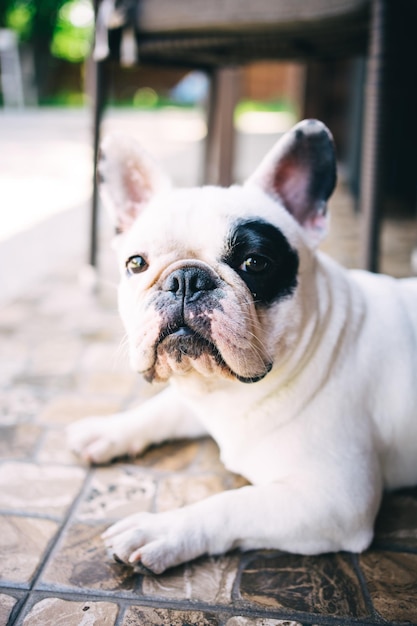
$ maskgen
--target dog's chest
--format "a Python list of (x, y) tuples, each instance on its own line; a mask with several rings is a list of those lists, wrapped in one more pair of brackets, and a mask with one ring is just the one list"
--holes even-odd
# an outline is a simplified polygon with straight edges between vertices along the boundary
[(242, 475), (254, 484), (262, 484), (274, 479), (278, 479), (287, 474), (290, 466), (299, 464), (297, 457), (301, 454), (302, 446), (294, 446), (294, 429), (291, 423), (290, 414), (285, 399), (281, 403), (276, 394), (265, 394), (265, 389), (256, 391), (254, 386), (239, 386), (239, 391), (233, 394), (230, 390), (214, 391), (204, 397), (192, 394), (186, 396), (187, 401), (203, 423), (208, 432), (219, 446), (221, 459), (225, 466), (231, 471)]

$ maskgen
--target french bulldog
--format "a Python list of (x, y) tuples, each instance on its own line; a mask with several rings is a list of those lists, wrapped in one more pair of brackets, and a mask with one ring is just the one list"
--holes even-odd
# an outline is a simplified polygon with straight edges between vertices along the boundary
[(417, 281), (346, 270), (316, 249), (327, 231), (327, 201), (336, 183), (335, 147), (329, 130), (317, 120), (304, 120), (283, 136), (242, 186), (175, 189), (150, 156), (129, 138), (110, 137), (105, 140), (100, 168), (102, 195), (114, 218), (118, 233), (114, 242), (120, 268), (119, 309), (128, 336), (131, 366), (148, 381), (168, 381), (166, 388), (137, 409), (105, 418), (94, 417), (73, 424), (69, 433), (71, 447), (88, 462), (101, 464), (126, 454), (135, 455), (164, 440), (211, 435), (217, 443), (226, 468), (245, 477), (250, 484), (169, 512), (133, 514), (105, 531), (104, 541), (117, 560), (130, 564), (139, 564), (156, 574), (203, 554), (218, 554), (234, 549), (276, 549), (309, 555), (339, 550), (361, 552), (369, 546), (383, 490), (417, 484)]

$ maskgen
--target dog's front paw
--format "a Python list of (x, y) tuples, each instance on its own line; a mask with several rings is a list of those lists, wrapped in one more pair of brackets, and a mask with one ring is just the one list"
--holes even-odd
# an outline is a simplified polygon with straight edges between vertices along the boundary
[(133, 442), (129, 434), (123, 426), (123, 416), (114, 415), (107, 417), (92, 417), (80, 420), (70, 425), (67, 429), (67, 439), (69, 447), (74, 453), (82, 459), (90, 463), (97, 464), (102, 464), (110, 461), (115, 458), (129, 454), (134, 455), (141, 451), (136, 442)]
[(190, 529), (183, 518), (182, 510), (159, 513), (160, 514), (142, 513), (132, 515), (111, 526), (102, 536), (108, 550), (115, 560), (133, 566), (143, 566), (144, 570), (148, 570), (156, 574), (160, 574), (169, 568), (191, 559), (205, 552), (200, 548), (201, 542), (195, 541), (198, 532), (197, 528)]

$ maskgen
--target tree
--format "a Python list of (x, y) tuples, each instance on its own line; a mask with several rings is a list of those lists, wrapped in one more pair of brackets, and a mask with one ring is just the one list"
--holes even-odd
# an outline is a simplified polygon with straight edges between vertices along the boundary
[[(47, 90), (50, 65), (54, 56), (64, 58), (69, 61), (76, 62), (82, 61), (88, 53), (93, 24), (93, 14), (90, 0), (3, 0), (0, 4), (0, 27), (11, 28), (17, 32), (21, 41), (29, 46), (33, 56), (36, 86), (40, 99)], [(78, 8), (78, 16), (83, 8), (86, 19), (77, 21), (72, 18)], [(88, 7), (90, 7), (90, 19), (88, 19)]]

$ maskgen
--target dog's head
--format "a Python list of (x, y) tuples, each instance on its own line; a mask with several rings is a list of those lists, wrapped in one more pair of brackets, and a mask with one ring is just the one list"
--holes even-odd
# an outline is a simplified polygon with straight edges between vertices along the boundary
[(115, 243), (121, 270), (119, 301), (121, 316), (128, 334), (132, 367), (150, 380), (163, 381), (174, 375), (184, 375), (193, 372), (205, 376), (218, 375), (244, 382), (255, 382), (263, 378), (275, 363), (285, 358), (303, 322), (302, 292), (313, 263), (315, 246), (326, 231), (326, 202), (335, 185), (335, 158), (331, 135), (324, 124), (309, 119), (297, 125), (279, 141), (244, 185), (227, 188), (207, 187), (175, 190), (150, 157), (136, 144), (127, 138), (110, 137), (103, 143), (100, 170), (103, 197), (115, 219), (117, 231)]

